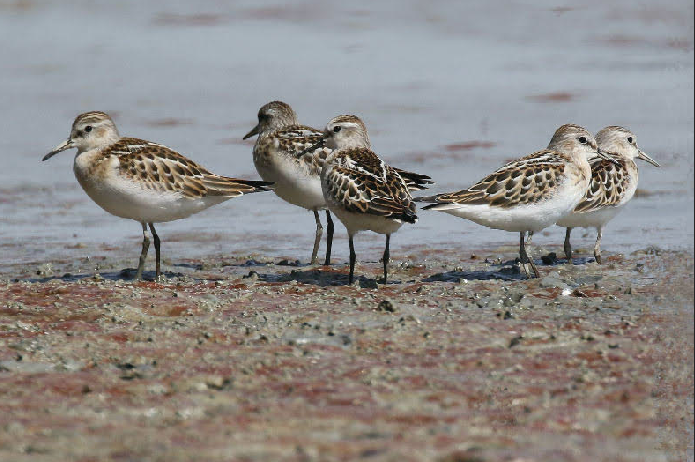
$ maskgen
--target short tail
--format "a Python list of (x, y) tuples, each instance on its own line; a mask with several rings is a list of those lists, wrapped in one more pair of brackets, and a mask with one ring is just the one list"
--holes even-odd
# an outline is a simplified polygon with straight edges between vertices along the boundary
[(229, 197), (235, 197), (247, 194), (264, 191), (269, 191), (274, 183), (270, 182), (240, 179), (213, 175), (204, 179), (204, 184), (207, 189), (208, 187), (209, 195), (213, 195)]

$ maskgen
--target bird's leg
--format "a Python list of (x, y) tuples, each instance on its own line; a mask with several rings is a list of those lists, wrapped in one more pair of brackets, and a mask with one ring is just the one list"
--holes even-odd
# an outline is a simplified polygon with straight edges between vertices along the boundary
[(356, 255), (354, 250), (353, 235), (349, 235), (349, 249), (350, 253), (349, 258), (350, 264), (349, 281), (349, 285), (352, 285), (354, 277), (354, 269), (356, 261)]
[(570, 241), (570, 237), (572, 229), (571, 227), (567, 227), (566, 232), (564, 244), (564, 252), (567, 259), (568, 263), (572, 263), (572, 250)]
[(525, 245), (527, 246), (531, 244), (533, 235), (534, 233), (533, 231), (529, 231), (527, 235), (527, 237)]
[(594, 248), (594, 253), (595, 259), (597, 264), (601, 264), (601, 251), (600, 247), (602, 235), (602, 228), (598, 226), (597, 231), (597, 237)]
[(312, 253), (311, 264), (317, 264), (318, 260), (317, 256), (319, 248), (321, 236), (322, 236), (323, 230), (322, 224), (321, 224), (318, 210), (313, 210), (316, 223), (315, 239)]
[(390, 248), (390, 236), (388, 233), (386, 236), (386, 243), (385, 250), (383, 256), (384, 279), (384, 284), (388, 283), (387, 282), (387, 266), (389, 261), (390, 255), (389, 246)]
[(154, 239), (154, 243), (156, 254), (156, 280), (159, 281), (161, 274), (161, 268), (160, 243), (160, 239), (153, 224), (154, 223), (149, 223), (149, 227)]
[(330, 211), (326, 210), (327, 222), (327, 245), (325, 261), (324, 265), (330, 265), (332, 246), (333, 237), (334, 233), (334, 223), (331, 216)]
[(527, 277), (529, 277), (529, 274), (526, 262), (528, 258), (526, 254), (525, 243), (525, 239), (524, 232), (520, 232), (520, 247), (519, 251), (520, 267), (523, 270)]
[[(527, 253), (525, 237), (525, 232), (520, 232), (520, 264), (523, 268), (528, 278), (538, 278), (540, 275), (533, 261)], [(531, 271), (528, 270), (530, 266)]]
[(138, 280), (142, 279), (142, 275), (150, 243), (150, 240), (148, 234), (147, 226), (145, 222), (141, 222), (143, 233), (143, 240), (141, 254), (139, 260), (139, 264), (136, 272), (135, 279)]

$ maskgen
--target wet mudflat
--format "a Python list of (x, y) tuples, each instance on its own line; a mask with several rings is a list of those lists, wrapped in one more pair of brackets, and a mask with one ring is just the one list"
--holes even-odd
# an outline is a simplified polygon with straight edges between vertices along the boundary
[[(693, 23), (692, 2), (670, 0), (649, 4), (621, 0), (559, 6), (556, 1), (470, 4), (466, 2), (375, 2), (175, 1), (67, 2), (24, 0), (0, 2), (0, 28), (8, 37), (0, 51), (0, 85), (3, 89), (0, 195), (0, 461), (226, 460), (527, 461), (677, 461), (693, 459)], [(608, 124), (626, 125), (638, 134), (640, 146), (663, 165), (660, 169), (640, 164), (640, 186), (632, 203), (604, 230), (604, 265), (599, 268), (585, 257), (572, 267), (546, 257), (542, 280), (524, 281), (510, 261), (517, 253), (510, 235), (442, 214), (422, 212), (417, 226), (402, 228), (392, 243), (394, 284), (377, 284), (383, 239), (366, 233), (358, 238), (359, 285), (347, 287), (345, 229), (337, 224), (334, 257), (339, 264), (329, 268), (304, 266), (313, 237), (314, 218), (266, 192), (232, 200), (185, 220), (160, 225), (167, 278), (163, 283), (130, 281), (141, 239), (139, 224), (105, 214), (75, 183), (69, 153), (42, 164), (41, 157), (66, 136), (77, 113), (101, 109), (113, 115), (122, 134), (162, 142), (220, 174), (256, 179), (249, 141), (242, 141), (262, 104), (277, 98), (292, 104), (303, 123), (320, 127), (338, 113), (355, 113), (366, 121), (375, 151), (392, 165), (432, 176), (437, 183), (427, 194), (466, 188), (505, 162), (544, 147), (557, 125), (576, 122), (595, 132)], [(537, 259), (559, 249), (563, 233), (554, 227), (534, 237)], [(593, 233), (575, 232), (578, 257), (589, 255)]]
[(379, 261), (358, 264), (359, 282), (348, 287), (345, 264), (313, 267), (262, 255), (215, 257), (164, 265), (168, 277), (163, 283), (129, 281), (128, 260), (105, 260), (96, 274), (88, 263), (67, 261), (15, 271), (0, 283), (0, 460), (238, 460), (242, 461), (395, 460), (487, 461), (500, 460), (611, 461), (682, 460), (692, 457), (693, 331), (693, 254), (648, 248), (625, 255), (609, 254), (603, 266), (581, 258), (576, 265), (541, 265), (542, 279), (524, 281), (513, 262), (514, 247), (464, 253), (402, 249), (393, 253), (393, 284), (378, 284)]

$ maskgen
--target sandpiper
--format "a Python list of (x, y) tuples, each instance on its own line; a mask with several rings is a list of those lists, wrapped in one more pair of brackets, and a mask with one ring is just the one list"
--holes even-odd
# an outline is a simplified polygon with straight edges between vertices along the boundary
[(106, 211), (121, 218), (132, 219), (141, 223), (143, 234), (143, 243), (135, 279), (141, 279), (149, 246), (148, 225), (154, 239), (156, 254), (156, 278), (161, 278), (160, 251), (160, 241), (153, 224), (184, 218), (234, 197), (265, 190), (271, 183), (230, 178), (214, 174), (175, 151), (163, 145), (136, 138), (122, 138), (110, 116), (103, 112), (94, 111), (78, 115), (73, 123), (69, 138), (43, 157), (44, 162), (63, 150), (77, 148), (73, 168), (76, 178), (89, 197)]
[(353, 240), (355, 234), (366, 229), (387, 236), (383, 258), (384, 284), (387, 280), (387, 267), (389, 260), (390, 236), (400, 228), (404, 222), (413, 223), (417, 221), (416, 211), (407, 182), (396, 169), (389, 166), (372, 151), (366, 127), (360, 119), (353, 115), (342, 115), (334, 118), (327, 124), (324, 136), (325, 144), (334, 150), (329, 156), (321, 172), (321, 186), (328, 208), (337, 216), (347, 229), (349, 238), (350, 261), (349, 284), (353, 283), (356, 258)]
[(571, 212), (584, 195), (591, 175), (588, 159), (602, 154), (598, 152), (595, 138), (585, 129), (575, 124), (567, 124), (558, 128), (547, 148), (506, 164), (471, 187), (460, 191), (414, 199), (418, 201), (431, 202), (423, 209), (441, 211), (470, 220), (487, 227), (520, 233), (520, 264), (528, 277), (539, 277), (539, 273), (526, 248), (525, 234), (536, 232), (554, 224), (557, 220)]
[[(275, 183), (274, 191), (277, 196), (288, 202), (313, 212), (316, 223), (315, 239), (312, 253), (311, 264), (318, 263), (318, 249), (323, 230), (318, 211), (326, 208), (320, 184), (320, 173), (326, 158), (331, 150), (321, 145), (312, 149), (322, 138), (322, 132), (313, 128), (298, 124), (296, 112), (287, 104), (280, 101), (273, 101), (261, 107), (258, 113), (258, 124), (244, 136), (244, 140), (258, 134), (253, 150), (253, 162), (262, 179)], [(330, 264), (334, 226), (330, 212), (326, 209), (327, 227), (327, 250), (324, 264)]]
[[(312, 254), (312, 264), (318, 263), (317, 255), (323, 230), (318, 211), (327, 208), (321, 186), (320, 174), (327, 157), (332, 150), (323, 143), (323, 131), (298, 123), (297, 116), (291, 106), (281, 101), (271, 101), (258, 110), (258, 124), (244, 136), (244, 139), (259, 135), (253, 149), (253, 160), (257, 170), (262, 179), (273, 182), (275, 194), (287, 202), (313, 212), (316, 223), (315, 239)], [(411, 190), (426, 189), (426, 185), (431, 183), (430, 177), (396, 169), (406, 181)], [(324, 264), (330, 264), (334, 226), (330, 211), (326, 209), (327, 225), (327, 250)]]
[(574, 211), (557, 222), (558, 226), (566, 227), (564, 250), (567, 260), (571, 261), (572, 252), (570, 240), (571, 231), (573, 227), (594, 227), (597, 231), (597, 237), (594, 248), (594, 255), (597, 263), (601, 264), (601, 251), (600, 246), (602, 234), (602, 229), (633, 197), (638, 185), (638, 168), (634, 158), (643, 160), (657, 167), (661, 166), (645, 153), (638, 148), (636, 136), (630, 130), (619, 126), (608, 126), (597, 132), (596, 139), (599, 149), (613, 159), (611, 162), (598, 158), (590, 160), (591, 172), (591, 181), (581, 202), (575, 207)]

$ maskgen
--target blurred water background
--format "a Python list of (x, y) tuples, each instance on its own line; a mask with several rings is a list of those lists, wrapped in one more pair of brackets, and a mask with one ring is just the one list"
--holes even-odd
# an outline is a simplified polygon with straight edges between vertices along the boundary
[[(433, 193), (467, 187), (506, 161), (545, 147), (557, 125), (573, 121), (594, 132), (611, 123), (627, 126), (637, 134), (640, 146), (663, 166), (659, 169), (641, 162), (639, 196), (604, 230), (603, 247), (607, 254), (651, 246), (693, 252), (693, 2), (682, 0), (652, 2), (625, 0), (462, 2), (429, 0), (328, 2), (324, 1), (80, 1), (0, 0), (0, 134), (0, 265), (30, 264), (90, 253), (138, 256), (141, 226), (106, 214), (83, 193), (72, 173), (73, 150), (42, 164), (41, 157), (68, 136), (74, 116), (88, 110), (104, 110), (112, 115), (121, 133), (167, 144), (217, 173), (256, 179), (251, 156), (252, 143), (240, 139), (255, 124), (258, 107), (276, 98), (293, 105), (303, 123), (320, 127), (338, 113), (355, 113), (367, 123), (375, 151), (394, 165), (430, 175), (437, 181)], [(308, 260), (314, 233), (313, 215), (266, 193), (231, 200), (188, 219), (157, 226), (164, 243), (164, 255), (172, 260), (216, 254), (258, 253)], [(419, 224), (405, 227), (393, 238), (393, 255), (412, 245), (466, 250), (517, 241), (516, 236), (439, 213), (421, 212)], [(553, 226), (533, 241), (561, 249), (564, 230)], [(382, 248), (382, 238), (368, 233), (358, 239), (358, 253)], [(341, 260), (347, 256), (344, 227), (338, 224), (334, 254)], [(574, 232), (574, 247), (592, 247), (595, 233)]]

